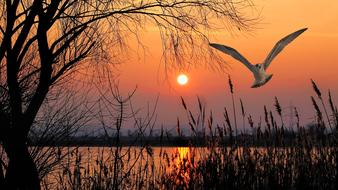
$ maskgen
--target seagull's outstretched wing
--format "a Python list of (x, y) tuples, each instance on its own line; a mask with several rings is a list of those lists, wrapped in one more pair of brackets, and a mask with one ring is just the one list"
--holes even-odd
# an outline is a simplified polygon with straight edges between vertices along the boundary
[(290, 34), (282, 39), (278, 41), (265, 60), (264, 63), (264, 69), (266, 70), (271, 63), (272, 61), (284, 48), (286, 46), (290, 43), (301, 34), (305, 31), (307, 30), (307, 28), (303, 28), (303, 29), (297, 31), (291, 34)]
[(212, 43), (209, 44), (209, 45), (218, 50), (222, 51), (222, 52), (231, 56), (237, 60), (243, 63), (250, 71), (254, 72), (253, 65), (245, 58), (236, 50), (230, 47), (223, 45)]

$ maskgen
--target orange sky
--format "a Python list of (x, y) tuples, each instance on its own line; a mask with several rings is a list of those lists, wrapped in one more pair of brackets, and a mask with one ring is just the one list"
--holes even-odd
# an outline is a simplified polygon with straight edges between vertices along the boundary
[[(249, 71), (240, 63), (228, 56), (223, 56), (230, 65), (228, 72), (234, 80), (236, 96), (242, 98), (246, 106), (247, 112), (253, 115), (256, 121), (263, 112), (263, 104), (273, 110), (274, 96), (278, 97), (285, 110), (286, 116), (289, 111), (288, 106), (293, 105), (298, 107), (305, 125), (313, 114), (310, 95), (313, 95), (310, 78), (314, 79), (325, 93), (330, 88), (336, 101), (338, 97), (338, 47), (338, 1), (330, 0), (313, 1), (309, 0), (285, 0), (281, 1), (271, 0), (254, 1), (256, 6), (254, 11), (248, 12), (248, 15), (260, 13), (261, 21), (252, 32), (246, 33), (236, 32), (234, 36), (226, 32), (216, 34), (210, 41), (224, 44), (233, 47), (243, 54), (251, 63), (259, 63), (264, 60), (268, 53), (277, 41), (288, 34), (304, 27), (310, 28), (288, 46), (276, 58), (268, 69), (268, 73), (274, 74), (271, 81), (263, 87), (256, 89), (250, 88), (254, 79)], [(160, 67), (160, 51), (159, 34), (155, 31), (148, 31), (144, 36), (144, 42), (148, 47), (149, 52), (144, 60), (130, 59), (119, 67), (120, 82), (123, 86), (123, 91), (127, 91), (138, 84), (138, 90), (133, 100), (136, 107), (145, 107), (147, 102), (152, 103), (159, 93), (158, 116), (158, 124), (173, 125), (178, 117), (182, 118), (183, 109), (180, 105), (179, 95), (185, 97), (190, 105), (196, 105), (196, 95), (200, 96), (207, 105), (208, 109), (213, 109), (216, 116), (220, 117), (224, 106), (231, 107), (230, 98), (228, 91), (227, 73), (215, 72), (203, 67), (191, 69), (186, 72), (189, 77), (189, 83), (185, 86), (178, 86), (176, 82), (176, 73), (171, 73), (167, 79), (163, 81), (163, 67)]]

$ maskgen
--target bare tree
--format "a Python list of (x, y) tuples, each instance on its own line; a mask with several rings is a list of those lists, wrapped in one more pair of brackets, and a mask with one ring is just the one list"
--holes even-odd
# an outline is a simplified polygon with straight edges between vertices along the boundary
[[(75, 136), (78, 132), (92, 120), (94, 107), (96, 103), (95, 101), (90, 102), (86, 96), (86, 93), (80, 91), (74, 87), (72, 90), (67, 90), (61, 86), (53, 89), (53, 99), (46, 99), (43, 105), (42, 105), (28, 136), (29, 144), (35, 145), (28, 149), (36, 165), (40, 179), (44, 178), (49, 173), (54, 170), (54, 168), (62, 162), (65, 157), (69, 154), (75, 151), (78, 147), (69, 147), (70, 139)], [(61, 145), (60, 148), (56, 146)]]
[[(131, 34), (138, 38), (138, 31), (145, 28), (147, 23), (151, 23), (159, 29), (162, 38), (165, 60), (170, 60), (174, 63), (183, 63), (182, 59), (186, 54), (190, 58), (197, 55), (195, 45), (200, 46), (199, 42), (207, 41), (206, 31), (212, 28), (210, 19), (214, 17), (224, 21), (229, 26), (234, 26), (240, 28), (247, 28), (248, 20), (241, 16), (239, 10), (244, 6), (251, 5), (246, 1), (224, 0), (124, 0), (111, 1), (97, 0), (6, 0), (0, 2), (0, 12), (1, 16), (0, 23), (0, 109), (0, 141), (8, 158), (8, 164), (4, 176), (0, 175), (1, 180), (10, 189), (40, 189), (40, 185), (37, 168), (29, 152), (27, 145), (27, 137), (39, 111), (50, 91), (57, 84), (65, 85), (68, 81), (70, 74), (77, 70), (85, 63), (93, 62), (94, 58), (99, 63), (113, 61), (110, 55), (119, 53), (126, 37)], [(104, 50), (114, 48), (109, 52)]]

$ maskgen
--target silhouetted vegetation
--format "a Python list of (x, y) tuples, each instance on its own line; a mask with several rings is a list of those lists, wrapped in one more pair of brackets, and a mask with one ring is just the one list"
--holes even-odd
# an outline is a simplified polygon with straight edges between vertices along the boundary
[[(242, 112), (242, 116), (247, 115), (246, 122), (249, 126), (248, 133), (242, 133), (237, 136), (234, 135), (232, 119), (224, 108), (224, 122), (220, 124), (214, 123), (213, 114), (206, 116), (205, 107), (198, 99), (198, 113), (194, 115), (182, 97), (182, 105), (186, 112), (193, 136), (188, 138), (189, 146), (184, 148), (151, 147), (146, 140), (148, 138), (140, 133), (137, 137), (145, 140), (139, 147), (110, 147), (79, 149), (61, 164), (60, 170), (52, 171), (54, 178), (45, 178), (43, 184), (46, 189), (140, 189), (336, 189), (338, 176), (337, 119), (337, 110), (330, 93), (327, 102), (323, 101), (322, 106), (329, 106), (330, 110), (322, 112), (322, 108), (315, 102), (324, 97), (316, 84), (314, 88), (317, 97), (310, 97), (314, 107), (314, 122), (306, 127), (301, 125), (297, 108), (293, 108), (297, 124), (293, 128), (286, 126), (283, 117), (284, 110), (277, 97), (274, 102), (275, 110), (269, 110), (263, 105), (264, 117), (264, 122), (255, 123), (250, 115)], [(161, 145), (165, 138), (179, 139), (186, 139), (181, 133), (181, 122), (177, 121), (177, 137), (162, 129), (158, 139)], [(116, 142), (116, 134), (110, 137)], [(152, 125), (141, 127), (151, 129)], [(198, 147), (202, 141), (205, 147)], [(242, 102), (241, 109), (245, 109)], [(263, 145), (257, 148), (256, 145)]]
[[(315, 112), (313, 122), (307, 126), (301, 125), (297, 107), (293, 108), (297, 124), (293, 127), (285, 124), (285, 114), (278, 98), (274, 98), (274, 110), (269, 110), (262, 104), (263, 120), (255, 121), (250, 114), (245, 112), (245, 105), (241, 99), (237, 105), (236, 89), (230, 77), (228, 81), (232, 103), (230, 109), (224, 108), (222, 123), (216, 123), (212, 112), (207, 112), (201, 100), (197, 99), (197, 113), (193, 113), (183, 98), (180, 99), (188, 121), (186, 125), (190, 130), (189, 135), (183, 135), (181, 120), (177, 120), (176, 135), (162, 128), (158, 136), (151, 136), (156, 122), (156, 100), (154, 109), (148, 109), (144, 115), (139, 116), (139, 111), (132, 106), (134, 91), (124, 97), (112, 81), (108, 65), (100, 74), (99, 64), (119, 62), (120, 55), (129, 56), (125, 53), (127, 36), (133, 35), (139, 43), (141, 41), (139, 33), (149, 23), (160, 31), (164, 53), (166, 68), (182, 68), (186, 64), (195, 64), (195, 60), (205, 60), (206, 55), (215, 58), (209, 48), (191, 48), (197, 44), (208, 44), (207, 30), (213, 28), (210, 18), (220, 18), (229, 26), (246, 30), (252, 22), (244, 17), (238, 10), (251, 4), (247, 1), (215, 0), (135, 1), (131, 0), (117, 1), (81, 0), (7, 0), (0, 3), (0, 99), (0, 189), (7, 189), (136, 189), (338, 189), (338, 149), (337, 142), (338, 112), (330, 92), (325, 96), (315, 82), (311, 81), (315, 93), (310, 99)], [(73, 94), (61, 95), (57, 92), (64, 91), (75, 77), (75, 73), (84, 67), (87, 72), (91, 71), (95, 62), (95, 78), (104, 75), (109, 79), (107, 89), (97, 88), (100, 97), (91, 104), (85, 99), (72, 100)], [(92, 119), (99, 121), (104, 132), (100, 139), (85, 139), (74, 136), (78, 129)], [(121, 131), (128, 119), (133, 121), (135, 131), (132, 137), (125, 138)], [(105, 143), (107, 147), (95, 148), (83, 148), (71, 145), (89, 145), (88, 140), (93, 144)], [(169, 153), (163, 146), (170, 145), (188, 146)], [(223, 62), (216, 57), (218, 70), (224, 68)], [(244, 129), (242, 133), (239, 127), (241, 117)], [(239, 105), (241, 113), (240, 117), (236, 116)], [(155, 144), (160, 147), (156, 150), (151, 146)]]
[[(6, 0), (0, 2), (0, 142), (1, 148), (0, 185), (9, 189), (40, 189), (39, 169), (27, 145), (28, 136), (37, 119), (42, 107), (46, 102), (56, 98), (52, 91), (58, 86), (67, 87), (75, 77), (77, 72), (82, 69), (88, 72), (95, 70), (94, 76), (99, 80), (101, 75), (110, 73), (108, 64), (117, 63), (124, 56), (128, 56), (125, 50), (127, 38), (131, 36), (142, 46), (140, 31), (146, 29), (148, 25), (155, 26), (160, 32), (164, 52), (165, 64), (169, 59), (171, 64), (166, 64), (166, 68), (173, 68), (182, 67), (186, 55), (205, 58), (212, 53), (208, 48), (190, 48), (197, 43), (207, 44), (207, 31), (213, 28), (210, 19), (215, 17), (222, 20), (227, 28), (247, 29), (250, 24), (251, 20), (247, 19), (239, 12), (240, 8), (250, 5), (249, 1), (236, 2), (225, 0), (193, 0), (189, 1), (183, 0), (172, 1), (158, 0), (137, 1), (131, 0), (109, 1), (93, 0)], [(40, 153), (33, 151), (35, 155), (41, 155)], [(116, 144), (120, 140), (117, 135)], [(222, 67), (222, 63), (217, 66)]]

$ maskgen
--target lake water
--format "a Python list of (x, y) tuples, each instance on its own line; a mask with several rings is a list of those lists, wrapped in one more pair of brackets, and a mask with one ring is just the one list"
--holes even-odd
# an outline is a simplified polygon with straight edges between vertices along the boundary
[[(276, 176), (282, 178), (286, 174), (291, 176), (291, 183), (294, 183), (293, 178), (299, 175), (298, 167), (303, 163), (306, 170), (315, 174), (318, 173), (335, 172), (335, 149), (323, 147), (319, 149), (285, 148), (259, 148), (241, 147), (233, 148), (229, 147), (210, 149), (211, 148), (195, 147), (124, 147), (120, 149), (105, 147), (83, 147), (79, 148), (64, 148), (62, 151), (65, 158), (43, 180), (45, 189), (112, 189), (114, 184), (118, 184), (119, 189), (151, 189), (155, 187), (161, 189), (167, 189), (166, 184), (177, 184), (185, 189), (185, 187), (191, 186), (191, 178), (199, 178), (200, 170), (209, 170), (205, 167), (218, 167), (223, 170), (227, 170), (228, 165), (231, 172), (235, 175), (242, 173), (247, 175), (252, 169), (254, 172), (250, 176), (257, 180), (265, 181), (265, 172), (271, 169), (277, 172)], [(313, 168), (326, 165), (326, 169), (322, 171)]]
[[(169, 173), (180, 167), (180, 164), (192, 164), (191, 159), (194, 159), (194, 163), (199, 160), (207, 149), (203, 148), (175, 147), (124, 147), (117, 151), (117, 148), (105, 147), (82, 147), (78, 148), (64, 148), (62, 152), (67, 154), (61, 163), (56, 166), (53, 171), (48, 174), (44, 179), (44, 186), (50, 189), (62, 189), (66, 187), (80, 187), (84, 180), (89, 180), (91, 184), (94, 181), (109, 180), (114, 177), (114, 171), (119, 174), (120, 178), (135, 176), (139, 176), (143, 179), (149, 180), (150, 177), (160, 173)], [(136, 179), (134, 183), (139, 183)]]

